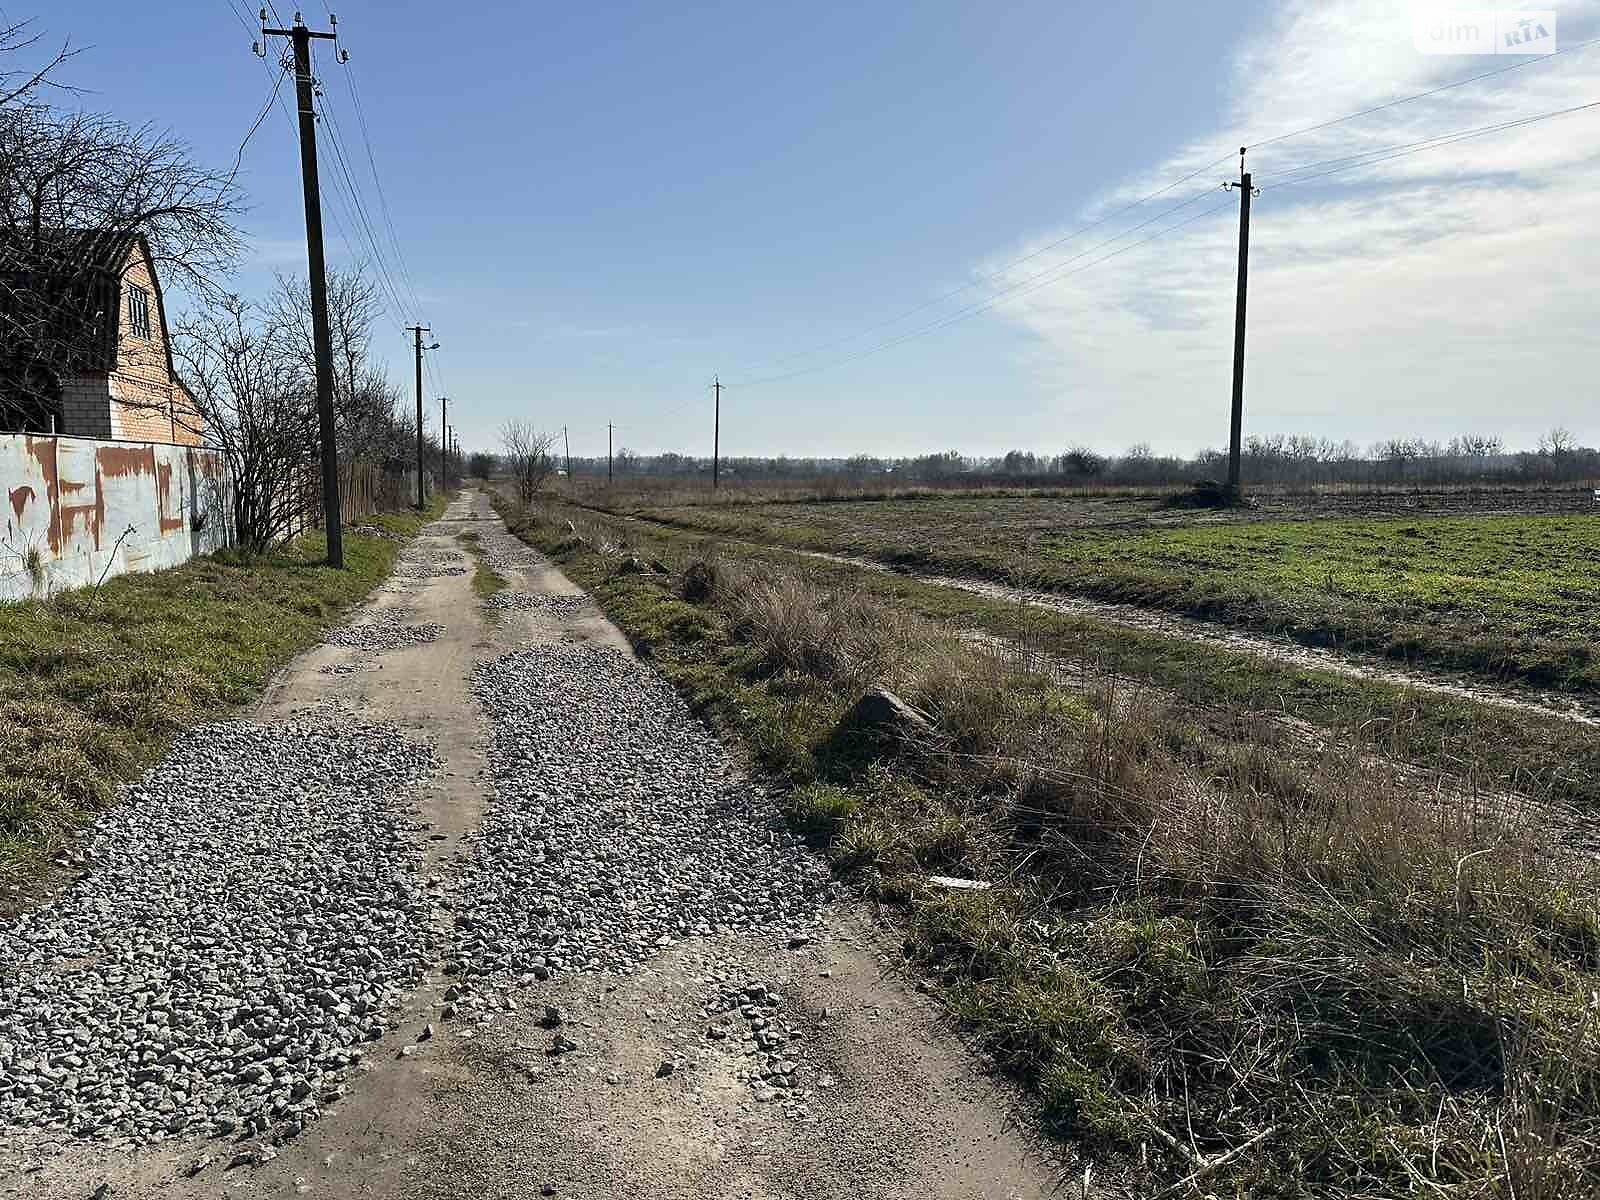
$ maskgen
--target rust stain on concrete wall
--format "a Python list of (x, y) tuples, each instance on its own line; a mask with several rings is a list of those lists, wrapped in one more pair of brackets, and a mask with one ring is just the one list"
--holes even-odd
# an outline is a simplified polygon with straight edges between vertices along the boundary
[(96, 550), (101, 549), (101, 532), (105, 524), (105, 490), (102, 484), (102, 472), (97, 454), (95, 466), (95, 522), (94, 537)]
[(174, 506), (171, 491), (173, 473), (172, 464), (163, 461), (156, 466), (157, 487), (158, 523), (161, 536), (184, 529), (184, 523), (181, 512), (173, 517)]
[[(221, 482), (225, 477), (225, 461), (221, 453), (211, 452), (199, 455), (198, 464), (200, 474), (209, 480)], [(191, 448), (187, 452), (190, 462), (194, 462), (196, 458), (196, 451)]]
[(85, 532), (93, 537), (96, 549), (100, 548), (99, 541), (101, 506), (97, 489), (96, 501), (92, 503), (59, 507), (60, 521), (59, 539), (63, 542), (70, 542), (77, 519), (83, 518)]
[(138, 447), (112, 446), (101, 446), (96, 451), (96, 461), (99, 471), (106, 477), (113, 478), (148, 473), (154, 477), (156, 473), (156, 458), (154, 446), (147, 445)]
[(62, 547), (62, 536), (58, 519), (57, 446), (55, 438), (37, 438), (29, 436), (25, 438), (25, 452), (37, 462), (46, 485), (46, 495), (52, 516), (48, 526), (47, 541), (53, 555), (59, 555)]
[[(104, 443), (86, 439), (0, 434), (0, 491), (9, 499), (12, 516), (4, 518), (5, 538), (37, 544), (45, 560), (45, 582), (23, 575), (0, 575), (0, 602), (85, 585), (110, 575), (165, 568), (232, 544), (229, 477), (224, 456), (217, 451), (171, 444)], [(217, 516), (191, 526), (191, 513)]]

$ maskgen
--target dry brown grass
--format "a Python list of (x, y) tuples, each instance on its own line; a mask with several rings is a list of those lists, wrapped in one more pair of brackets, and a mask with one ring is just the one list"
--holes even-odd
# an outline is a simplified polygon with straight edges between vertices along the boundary
[[(854, 782), (865, 797), (835, 834), (841, 860), (870, 870), (880, 892), (914, 898), (916, 955), (939, 972), (954, 1010), (985, 1035), (1003, 1060), (1038, 1084), (1055, 1117), (1114, 1146), (1145, 1144), (1194, 1170), (1272, 1130), (1231, 1165), (1282, 1188), (1292, 1159), (1329, 1194), (1360, 1194), (1363, 1177), (1424, 1181), (1447, 1194), (1588, 1196), (1599, 1181), (1595, 990), (1600, 984), (1599, 874), (1587, 859), (1551, 854), (1541, 835), (1546, 804), (1488, 805), (1468, 789), (1417, 786), (1416, 774), (1350, 745), (1292, 746), (1281, 729), (1220, 744), (1155, 695), (1068, 692), (1054, 676), (853, 595), (820, 590), (800, 572), (743, 577), (722, 563), (718, 596), (739, 636), (766, 647), (773, 664), (850, 688), (886, 684), (930, 717), (936, 734), (898, 766), (910, 784), (891, 786), (881, 765)], [(930, 870), (980, 875), (1002, 886), (981, 900), (930, 895), (921, 877)], [(979, 910), (953, 922), (941, 913), (952, 905)], [(1191, 1144), (1178, 1135), (1198, 1119), (1204, 1129)]]

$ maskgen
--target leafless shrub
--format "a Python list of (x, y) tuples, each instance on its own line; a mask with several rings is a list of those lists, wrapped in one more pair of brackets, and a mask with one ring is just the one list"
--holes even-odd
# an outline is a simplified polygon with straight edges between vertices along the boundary
[(539, 432), (526, 422), (508, 421), (501, 428), (502, 458), (515, 486), (518, 500), (525, 505), (532, 503), (543, 485), (555, 472), (555, 461), (551, 453), (555, 440), (554, 435)]
[(903, 615), (880, 608), (855, 591), (820, 591), (798, 572), (777, 571), (757, 573), (724, 563), (719, 566), (719, 598), (746, 636), (764, 648), (773, 666), (801, 671), (849, 686), (866, 687), (884, 682), (893, 672), (896, 662), (910, 657), (909, 644), (918, 633), (918, 626)]
[(240, 544), (253, 551), (263, 551), (302, 529), (308, 520), (314, 497), (309, 485), (319, 443), (314, 395), (306, 393), (294, 362), (274, 328), (257, 308), (236, 297), (227, 297), (208, 311), (183, 317), (174, 329), (173, 354), (195, 397), (208, 442), (226, 453), (232, 474), (233, 519)]
[[(400, 394), (371, 356), (372, 332), (382, 311), (376, 281), (360, 266), (327, 271), (328, 316), (333, 353), (333, 380), (336, 438), (341, 462), (402, 463), (415, 465), (415, 422), (402, 403)], [(308, 394), (315, 393), (315, 355), (308, 281), (279, 274), (267, 303), (268, 321), (283, 334), (298, 386)], [(428, 460), (438, 455), (430, 435)]]

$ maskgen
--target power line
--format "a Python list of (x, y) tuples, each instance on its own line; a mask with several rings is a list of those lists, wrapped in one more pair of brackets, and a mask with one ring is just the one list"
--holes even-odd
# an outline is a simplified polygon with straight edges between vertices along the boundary
[[(329, 201), (328, 194), (323, 190), (319, 180), (318, 195), (333, 223), (335, 229), (352, 259), (359, 259), (359, 254), (342, 221), (337, 207)], [(231, 14), (253, 38), (260, 37), (260, 27), (251, 24), (247, 11), (243, 11), (235, 5), (234, 0), (225, 0), (226, 6)], [(276, 85), (281, 82), (281, 76), (274, 84), (273, 100), (286, 122), (292, 139), (298, 139), (296, 120), (284, 105)], [(261, 61), (263, 69), (271, 79), (271, 68), (264, 56)], [(286, 59), (283, 64), (286, 71), (288, 67)]]
[(1561, 55), (1575, 52), (1596, 44), (1600, 37), (1564, 47), (1547, 55), (1524, 59), (1459, 80), (1417, 93), (1389, 101), (1293, 131), (1265, 139), (1247, 143), (1252, 151), (1340, 124), (1489, 78), (1553, 60)]
[(235, 162), (229, 174), (227, 184), (231, 185), (241, 168), (243, 155), (250, 141), (276, 103), (282, 83), (289, 73), (288, 65), (284, 64), (269, 94), (268, 99), (243, 138), (236, 154)]
[(358, 232), (364, 234), (367, 247), (373, 256), (374, 268), (395, 304), (402, 312), (407, 307), (374, 231), (357, 183), (350, 170), (342, 145), (342, 135), (324, 89), (324, 114), (329, 119), (330, 141), (353, 207)]
[[(1299, 171), (1327, 165), (1330, 169), (1276, 183), (1275, 188), (1291, 187), (1340, 172), (1494, 133), (1501, 132), (1600, 107), (1598, 100), (1560, 109), (1446, 134), (1308, 165)], [(1035, 291), (1079, 271), (1060, 272), (1060, 264), (1015, 285), (987, 302), (967, 308), (922, 328), (889, 340), (869, 350), (833, 363), (748, 382), (740, 386), (748, 388), (850, 363), (989, 310), (1010, 299)], [(1086, 264), (1078, 270), (1088, 269), (1137, 246), (1163, 236), (1221, 209), (1219, 205)], [(1131, 229), (1073, 258), (1079, 258), (1126, 236)], [(1192, 202), (1196, 196), (1133, 229), (1149, 224)]]
[[(332, 179), (332, 194), (319, 185), (319, 195), (348, 254), (353, 261), (359, 262), (368, 255), (357, 244), (359, 239), (350, 237), (350, 228), (355, 228), (359, 234), (365, 221), (358, 194), (346, 194), (338, 173)], [(388, 276), (386, 265), (378, 255), (375, 270), (379, 272), (379, 308), (382, 315), (394, 323), (397, 329), (404, 329), (399, 318), (409, 307), (400, 299), (398, 290)], [(338, 138), (337, 122), (323, 91), (324, 106), (323, 111), (329, 118), (330, 138), (343, 174), (348, 178), (349, 172)], [(228, 9), (248, 32), (258, 36), (260, 30), (253, 26), (232, 0), (228, 0)], [(295, 127), (294, 119), (276, 96), (278, 106), (293, 135)], [(269, 65), (263, 59), (263, 68), (270, 73)], [(276, 8), (270, 5), (276, 19)]]
[[(1599, 100), (1527, 116), (1387, 147), (1376, 148), (1353, 155), (1308, 164), (1287, 173), (1283, 181), (1270, 185), (1275, 189), (1295, 186), (1341, 172), (1433, 149), (1493, 133), (1501, 132), (1600, 107)], [(1301, 175), (1306, 171), (1314, 171), (1314, 174)], [(1318, 166), (1331, 169), (1317, 171)]]
[[(765, 364), (773, 366), (823, 352), (890, 326), (977, 286), (1001, 277), (1015, 268), (1173, 189), (1233, 157), (1231, 150), (1219, 158), (1193, 170), (1161, 188), (1127, 204), (1029, 253), (885, 320), (873, 323), (844, 336), (806, 349), (772, 359), (756, 360), (756, 365)], [(1416, 93), (1391, 100), (1308, 126), (1249, 143), (1252, 149), (1273, 145), (1516, 70), (1549, 61), (1561, 55), (1573, 53), (1600, 42), (1600, 37), (1568, 46), (1551, 54), (1526, 59)]]
[(330, 135), (329, 140), (333, 148), (344, 184), (350, 198), (358, 233), (364, 233), (367, 247), (373, 257), (374, 268), (399, 311), (405, 311), (406, 305), (373, 230), (356, 180), (351, 172), (342, 146), (343, 136), (336, 115), (325, 88), (318, 88), (323, 101), (323, 114), (327, 119)]
[(386, 197), (377, 168), (370, 134), (353, 69), (345, 71), (345, 77), (357, 116), (369, 166), (377, 193), (384, 222), (403, 280), (413, 303), (420, 312), (421, 305), (403, 254)]

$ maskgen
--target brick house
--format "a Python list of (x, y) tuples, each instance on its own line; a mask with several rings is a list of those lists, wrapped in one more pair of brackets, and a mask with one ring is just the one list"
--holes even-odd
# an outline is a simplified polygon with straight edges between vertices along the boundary
[(76, 436), (201, 445), (203, 428), (192, 395), (174, 370), (161, 289), (145, 236), (135, 233), (108, 241), (104, 260), (97, 265), (115, 285), (115, 304), (107, 304), (106, 353), (99, 363), (62, 382), (61, 433)]
[(176, 373), (171, 353), (162, 291), (148, 243), (141, 232), (68, 235), (72, 258), (82, 258), (83, 268), (72, 291), (83, 317), (73, 325), (71, 370), (61, 373), (54, 412), (47, 413), (58, 433), (76, 437), (202, 445), (204, 429), (192, 395)]

